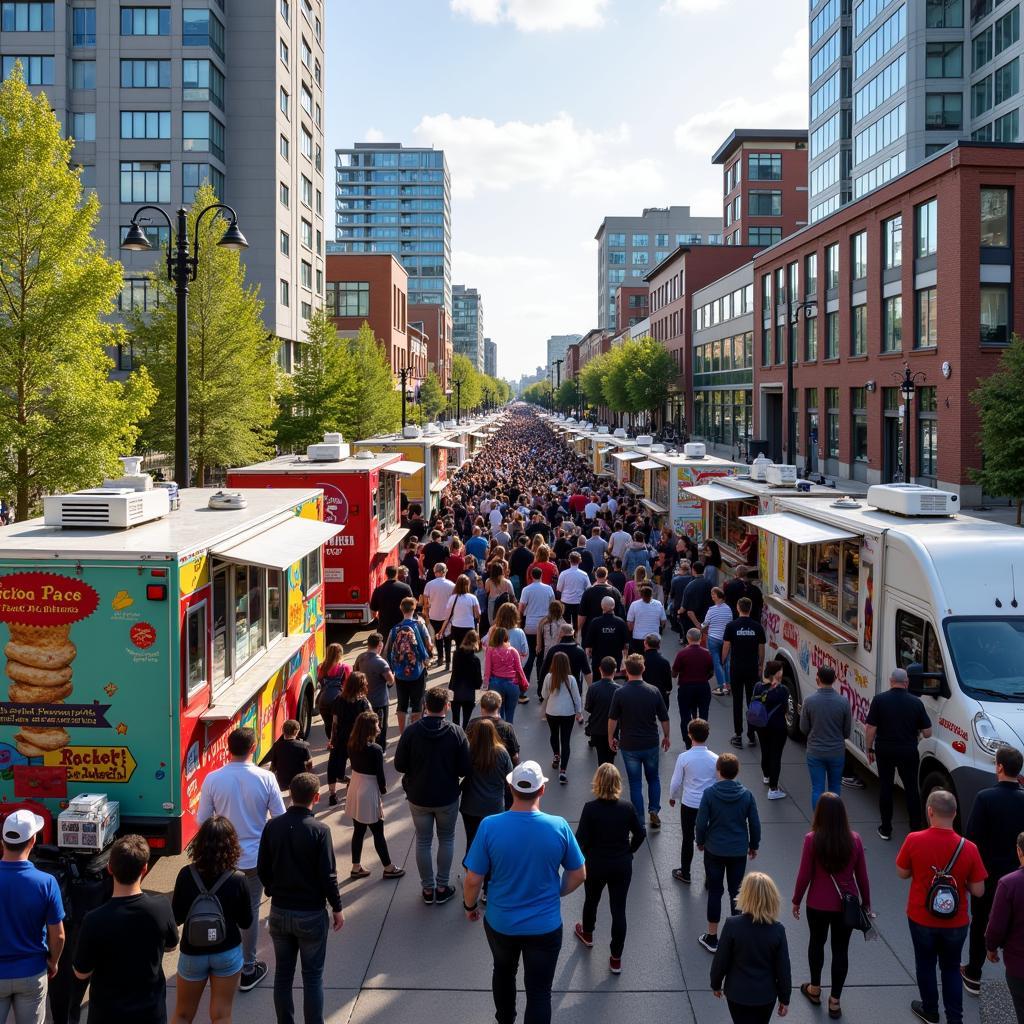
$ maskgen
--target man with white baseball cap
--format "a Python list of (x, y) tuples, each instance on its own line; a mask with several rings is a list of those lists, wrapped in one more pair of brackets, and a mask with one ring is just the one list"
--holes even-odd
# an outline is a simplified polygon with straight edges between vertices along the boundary
[(465, 859), (464, 906), (468, 921), (480, 920), (479, 900), (483, 879), (489, 875), (487, 907), (484, 926), (493, 959), (492, 990), (498, 1024), (513, 1024), (516, 1017), (516, 981), (520, 956), (523, 962), (526, 997), (525, 1019), (533, 1024), (549, 1024), (551, 1017), (551, 989), (562, 938), (560, 900), (583, 884), (586, 874), (583, 856), (570, 826), (563, 818), (542, 813), (539, 806), (547, 781), (537, 761), (524, 761), (506, 777), (512, 793), (512, 810), (484, 818)]
[(58, 885), (54, 877), (37, 869), (28, 859), (37, 837), (44, 826), (44, 819), (27, 809), (20, 809), (8, 815), (1, 826), (3, 852), (0, 869), (0, 1021), (5, 1021), (13, 1008), (15, 1024), (44, 1024), (48, 979), (56, 976), (59, 959), (65, 943), (63, 920), (65, 915)]

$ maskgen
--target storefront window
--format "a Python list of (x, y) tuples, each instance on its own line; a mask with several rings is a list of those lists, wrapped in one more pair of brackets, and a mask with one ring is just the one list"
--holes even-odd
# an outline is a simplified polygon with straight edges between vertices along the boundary
[(790, 544), (791, 564), (795, 565), (791, 594), (794, 598), (854, 632), (858, 630), (859, 541), (843, 541), (801, 546)]

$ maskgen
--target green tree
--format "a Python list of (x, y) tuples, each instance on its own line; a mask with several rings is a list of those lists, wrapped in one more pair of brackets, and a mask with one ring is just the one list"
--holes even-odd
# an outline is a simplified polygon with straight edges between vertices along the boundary
[(502, 378), (496, 378), (495, 383), (497, 390), (497, 400), (499, 404), (505, 404), (511, 399), (512, 389), (508, 381)]
[(393, 432), (399, 428), (401, 421), (401, 398), (387, 354), (377, 340), (369, 324), (364, 321), (356, 337), (347, 341), (351, 372), (342, 391), (339, 412), (339, 426), (346, 439), (354, 441)]
[[(244, 268), (237, 252), (218, 246), (227, 224), (218, 213), (202, 218), (198, 236), (198, 273), (190, 286), (188, 316), (189, 407), (190, 456), (196, 481), (205, 484), (209, 469), (245, 464), (264, 458), (272, 451), (273, 425), (278, 409), (279, 372), (276, 363), (277, 341), (266, 331), (261, 318), (263, 304), (258, 295), (258, 286), (246, 286)], [(173, 286), (166, 280), (160, 260), (149, 276), (158, 297), (158, 306), (147, 313), (133, 312), (129, 320), (138, 356), (156, 382), (160, 396), (143, 428), (149, 446), (170, 451), (174, 446), (177, 311)], [(217, 199), (211, 186), (205, 182), (197, 191), (188, 218), (189, 237), (193, 237), (198, 214)]]
[(641, 408), (637, 406), (630, 392), (629, 384), (632, 371), (630, 360), (631, 347), (628, 343), (611, 350), (608, 354), (609, 360), (603, 388), (606, 405), (614, 412), (625, 412), (632, 413), (639, 412)]
[(580, 386), (587, 404), (591, 406), (597, 406), (608, 405), (604, 390), (605, 380), (611, 366), (611, 352), (600, 355), (586, 363), (580, 373)]
[(668, 396), (668, 386), (677, 376), (676, 364), (663, 345), (648, 336), (629, 344), (631, 370), (627, 386), (630, 397), (637, 411), (648, 410), (663, 410)]
[(464, 354), (455, 354), (452, 363), (452, 381), (461, 381), (461, 407), (463, 411), (475, 408), (481, 404), (483, 395), (482, 376), (470, 360)]
[(546, 408), (550, 408), (551, 404), (552, 386), (550, 381), (545, 380), (530, 385), (525, 388), (522, 395), (522, 399), (527, 402), (540, 405)]
[(13, 498), (18, 519), (30, 517), (42, 494), (92, 485), (119, 467), (115, 457), (132, 451), (138, 436), (137, 424), (156, 398), (152, 383), (144, 372), (133, 373), (125, 383), (108, 380), (112, 363), (105, 350), (119, 339), (120, 331), (102, 319), (112, 313), (122, 280), (120, 264), (106, 259), (102, 243), (93, 236), (101, 205), (93, 191), (83, 197), (79, 173), (70, 166), (74, 141), (61, 138), (61, 129), (45, 95), (31, 96), (18, 65), (0, 88), (0, 451), (0, 489)]
[(1016, 503), (1016, 525), (1021, 527), (1024, 502), (1024, 339), (1014, 334), (1010, 347), (1003, 353), (998, 370), (981, 382), (971, 395), (971, 401), (977, 409), (981, 423), (980, 444), (983, 457), (982, 468), (971, 471), (972, 478), (989, 494), (1010, 496)]
[(446, 408), (447, 399), (437, 374), (431, 371), (421, 385), (419, 393), (419, 403), (422, 409), (424, 416), (427, 420), (433, 420)]
[(573, 381), (569, 379), (565, 379), (561, 384), (555, 394), (554, 400), (556, 408), (563, 412), (567, 412), (575, 408), (576, 400), (576, 389)]

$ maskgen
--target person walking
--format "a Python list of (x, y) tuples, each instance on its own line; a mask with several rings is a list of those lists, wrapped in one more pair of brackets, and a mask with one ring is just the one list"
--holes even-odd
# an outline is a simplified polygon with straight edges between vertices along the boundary
[(538, 700), (543, 679), (547, 672), (549, 665), (549, 651), (560, 643), (564, 634), (569, 634), (563, 628), (565, 624), (563, 604), (558, 599), (554, 599), (550, 602), (546, 615), (538, 622), (536, 641), (538, 680)]
[(844, 920), (843, 895), (854, 895), (866, 913), (871, 914), (871, 897), (863, 844), (859, 835), (851, 830), (845, 806), (838, 794), (827, 792), (819, 799), (814, 815), (811, 830), (805, 837), (792, 899), (792, 915), (799, 921), (801, 905), (806, 894), (809, 935), (808, 955), (810, 982), (801, 984), (800, 991), (815, 1007), (821, 1004), (825, 944), (831, 934), (831, 986), (827, 1006), (830, 1018), (837, 1019), (842, 1015), (841, 996), (848, 972), (848, 952), (852, 929)]
[(339, 932), (345, 923), (338, 885), (334, 848), (329, 828), (314, 817), (313, 808), (319, 801), (319, 778), (310, 772), (295, 776), (290, 790), (292, 803), (287, 812), (267, 825), (260, 840), (258, 866), (259, 876), (271, 899), (268, 927), (275, 951), (274, 1006), (278, 1024), (294, 1024), (294, 1002), (292, 988), (297, 960), (301, 960), (303, 999), (304, 1024), (324, 1024), (323, 976), (329, 928)]
[(343, 661), (343, 646), (339, 643), (332, 643), (327, 646), (324, 660), (317, 671), (317, 691), (315, 703), (324, 727), (326, 740), (329, 745), (331, 737), (332, 714), (331, 710), (352, 668)]
[(390, 691), (395, 687), (395, 676), (387, 662), (380, 653), (384, 638), (378, 633), (373, 632), (366, 638), (366, 649), (357, 656), (353, 669), (363, 673), (367, 680), (367, 698), (373, 711), (378, 716), (379, 736), (377, 741), (382, 751), (386, 752), (389, 721)]
[[(208, 980), (210, 987), (210, 1016), (212, 1024), (230, 1022), (243, 962), (241, 930), (252, 925), (252, 911), (245, 875), (236, 868), (241, 852), (236, 831), (228, 818), (214, 815), (203, 823), (188, 848), (189, 863), (180, 869), (175, 881), (171, 903), (175, 923), (184, 926), (180, 942), (175, 995), (174, 1024), (192, 1024)], [(223, 939), (211, 944), (202, 921), (190, 922), (191, 911), (198, 897), (214, 896), (220, 907), (224, 923)]]
[(15, 1024), (44, 1024), (49, 980), (56, 976), (65, 941), (64, 919), (65, 914), (58, 883), (52, 875), (40, 871), (29, 859), (45, 820), (26, 808), (10, 812), (3, 822), (2, 837), (3, 854), (0, 863), (0, 932), (3, 954), (0, 964), (0, 1022), (5, 1022), (13, 1008)]
[(447, 566), (442, 560), (433, 565), (433, 575), (424, 588), (421, 601), (434, 634), (436, 644), (443, 655), (445, 670), (450, 669), (452, 657), (452, 640), (450, 635), (443, 635), (442, 631), (447, 615), (448, 603), (455, 589), (455, 583), (446, 578)]
[(461, 573), (455, 581), (455, 588), (448, 600), (446, 608), (446, 620), (442, 628), (442, 635), (450, 635), (454, 646), (458, 648), (466, 632), (471, 629), (479, 630), (481, 611), (477, 596), (471, 592), (469, 577)]
[[(519, 763), (520, 745), (514, 727), (500, 716), (502, 701), (501, 695), (492, 690), (485, 690), (480, 694), (479, 705), (479, 714), (477, 718), (471, 720), (465, 730), (468, 741), (472, 742), (472, 734), (477, 724), (483, 720), (489, 721), (496, 729), (500, 743), (504, 746), (512, 761), (513, 766)], [(510, 805), (510, 798), (506, 803)]]
[(353, 671), (348, 677), (332, 709), (333, 722), (329, 751), (327, 775), (329, 790), (329, 806), (336, 806), (338, 802), (337, 787), (338, 782), (349, 783), (349, 777), (346, 773), (348, 758), (348, 739), (355, 721), (359, 714), (373, 710), (367, 697), (368, 689), (366, 676), (360, 672)]
[[(766, 637), (763, 627), (751, 618), (751, 600), (743, 596), (737, 603), (738, 618), (732, 618), (732, 610), (725, 601), (723, 591), (721, 604), (729, 609), (730, 621), (725, 625), (721, 654), (722, 663), (728, 666), (728, 679), (732, 694), (733, 727), (734, 733), (730, 741), (733, 746), (742, 747), (742, 734), (744, 730), (744, 700), (749, 708), (756, 684), (761, 680), (765, 651)], [(749, 745), (755, 745), (755, 732), (748, 722), (746, 730)]]
[[(456, 892), (449, 882), (454, 852), (454, 838), (458, 815), (460, 782), (470, 771), (470, 755), (468, 742), (462, 728), (447, 720), (451, 695), (445, 686), (436, 686), (427, 691), (424, 716), (401, 736), (394, 756), (394, 768), (400, 773), (416, 832), (416, 861), (420, 877), (423, 902), (429, 905), (447, 903)], [(438, 837), (436, 873), (431, 857), (435, 826)]]
[(1001, 878), (1017, 870), (1016, 837), (1024, 831), (1024, 791), (1018, 782), (1024, 763), (1021, 751), (1009, 746), (1001, 746), (995, 754), (995, 785), (981, 790), (977, 795), (964, 833), (967, 839), (975, 843), (988, 875), (983, 896), (971, 898), (971, 918), (968, 961), (961, 969), (965, 991), (973, 995), (980, 995), (982, 969), (986, 953), (985, 934), (996, 889)]
[(1024, 1024), (1024, 830), (1018, 836), (1014, 847), (1019, 867), (1002, 877), (997, 886), (986, 932), (987, 959), (993, 963), (999, 963), (999, 950), (1002, 949), (1006, 981), (1014, 1006), (1018, 1024)]
[(632, 803), (622, 799), (622, 780), (617, 768), (612, 764), (605, 763), (598, 766), (592, 781), (592, 792), (595, 798), (584, 805), (576, 831), (576, 839), (584, 855), (586, 868), (585, 897), (581, 921), (575, 924), (575, 936), (587, 948), (592, 948), (598, 908), (604, 889), (608, 889), (611, 929), (609, 969), (614, 975), (622, 972), (622, 957), (627, 929), (626, 906), (632, 871), (633, 856), (646, 839), (646, 831)]
[(543, 813), (540, 807), (547, 781), (536, 761), (526, 761), (515, 767), (507, 779), (513, 798), (511, 811), (483, 819), (464, 862), (467, 872), (463, 885), (463, 904), (467, 919), (473, 923), (481, 918), (480, 899), (483, 882), (489, 875), (488, 894), (484, 927), (493, 960), (492, 985), (496, 1024), (513, 1024), (516, 1018), (516, 979), (521, 958), (523, 962), (526, 1003), (524, 1022), (531, 1024), (551, 1024), (551, 990), (562, 940), (560, 900), (585, 883), (585, 860), (570, 826), (563, 818)]
[(268, 818), (276, 818), (286, 812), (276, 778), (272, 773), (255, 765), (252, 760), (256, 747), (256, 732), (247, 726), (233, 729), (228, 738), (228, 750), (231, 760), (225, 765), (209, 774), (203, 782), (196, 819), (199, 825), (214, 815), (226, 817), (234, 826), (241, 849), (238, 866), (246, 877), (252, 910), (252, 923), (242, 929), (243, 965), (239, 987), (242, 992), (253, 989), (268, 973), (267, 963), (256, 959), (259, 913), (263, 890), (257, 867), (259, 845)]
[(388, 637), (393, 627), (403, 619), (402, 601), (407, 598), (414, 598), (413, 590), (409, 585), (398, 580), (398, 566), (389, 564), (385, 569), (385, 581), (377, 586), (372, 592), (369, 607), (374, 616), (377, 629), (383, 637)]
[(480, 645), (479, 634), (474, 630), (469, 630), (453, 656), (450, 683), (452, 694), (453, 721), (465, 729), (468, 725), (476, 704), (476, 691), (483, 688), (483, 679), (479, 655)]
[[(919, 784), (919, 737), (929, 738), (932, 733), (931, 722), (921, 698), (908, 692), (909, 677), (903, 668), (895, 668), (890, 674), (888, 691), (877, 694), (871, 700), (865, 724), (865, 743), (869, 764), (876, 763), (879, 781), (879, 809), (881, 822), (878, 831), (879, 838), (891, 840), (893, 828), (893, 792), (895, 775), (898, 771), (903, 790), (909, 822), (909, 831), (914, 832), (923, 828)], [(982, 942), (980, 950), (983, 960), (984, 950)], [(977, 966), (980, 973), (980, 961)]]
[(363, 711), (354, 721), (348, 740), (348, 751), (352, 766), (352, 774), (346, 797), (345, 816), (353, 822), (351, 879), (368, 878), (370, 873), (362, 867), (361, 858), (366, 830), (371, 832), (375, 849), (383, 867), (383, 878), (388, 879), (400, 879), (406, 872), (392, 862), (384, 834), (383, 810), (381, 798), (386, 791), (383, 749), (378, 745), (379, 723), (373, 711)]
[(677, 681), (677, 700), (681, 726), (687, 749), (691, 746), (687, 727), (689, 722), (695, 719), (707, 720), (709, 712), (712, 693), (710, 682), (714, 674), (714, 662), (712, 656), (701, 644), (702, 632), (698, 627), (691, 627), (686, 632), (686, 645), (677, 652), (671, 669)]
[(490, 640), (485, 651), (483, 671), (483, 686), (496, 691), (502, 695), (502, 716), (510, 723), (514, 721), (515, 711), (521, 697), (528, 692), (529, 686), (519, 654), (510, 644), (507, 630), (501, 627), (496, 627), (491, 631)]
[(756, 802), (752, 793), (737, 781), (740, 766), (735, 754), (720, 754), (716, 762), (716, 782), (707, 788), (702, 795), (695, 825), (696, 848), (703, 852), (707, 893), (707, 931), (699, 937), (699, 944), (712, 953), (717, 949), (722, 896), (727, 882), (732, 914), (736, 909), (736, 899), (745, 870), (746, 860), (756, 858), (760, 843), (761, 829)]
[(575, 639), (573, 625), (564, 621), (559, 624), (560, 632), (560, 639), (552, 646), (546, 647), (540, 674), (541, 681), (549, 673), (553, 659), (558, 653), (563, 653), (568, 657), (572, 674), (582, 683), (589, 685), (592, 679), (591, 664), (584, 650)]
[(287, 719), (282, 726), (282, 734), (271, 747), (268, 762), (282, 792), (286, 792), (290, 786), (291, 779), (301, 771), (311, 771), (313, 767), (312, 756), (309, 745), (306, 741), (299, 739), (301, 724), (296, 719)]
[(659, 770), (658, 725), (662, 728), (661, 749), (667, 752), (670, 748), (670, 725), (663, 698), (658, 690), (643, 680), (644, 660), (639, 654), (630, 654), (625, 661), (627, 680), (613, 695), (607, 726), (608, 747), (614, 753), (621, 749), (629, 783), (631, 798), (640, 820), (644, 820), (643, 778), (648, 782), (649, 822), (652, 829), (660, 828), (661, 790)]
[(607, 657), (613, 657), (617, 672), (628, 649), (629, 639), (629, 632), (625, 621), (615, 613), (615, 599), (609, 595), (601, 598), (601, 614), (590, 621), (583, 636), (584, 647), (594, 675), (598, 675), (600, 663)]
[(405, 731), (407, 718), (414, 723), (420, 717), (430, 658), (436, 653), (425, 625), (415, 617), (416, 605), (412, 598), (405, 598), (401, 603), (402, 620), (394, 626), (388, 635), (383, 655), (395, 677), (397, 696), (396, 709), (400, 735)]
[(680, 619), (686, 627), (693, 626), (702, 630), (705, 616), (713, 603), (711, 593), (712, 583), (703, 576), (704, 564), (699, 561), (692, 561), (690, 571), (691, 577), (683, 593)]
[(762, 681), (755, 686), (750, 706), (755, 708), (754, 712), (748, 712), (748, 722), (751, 715), (756, 715), (761, 723), (755, 728), (760, 745), (762, 782), (769, 786), (768, 800), (784, 799), (787, 795), (780, 785), (782, 757), (788, 735), (786, 717), (790, 696), (787, 688), (782, 682), (784, 667), (782, 662), (774, 659), (764, 664)]
[(470, 769), (462, 784), (460, 810), (466, 834), (466, 848), (468, 852), (472, 845), (481, 821), (490, 815), (502, 813), (505, 809), (506, 779), (514, 767), (511, 757), (500, 739), (494, 721), (486, 719), (469, 734)]
[(580, 606), (577, 624), (580, 637), (585, 640), (591, 622), (600, 615), (605, 613), (604, 598), (609, 597), (613, 600), (612, 610), (624, 623), (625, 613), (622, 601), (622, 596), (608, 581), (608, 569), (600, 563), (594, 571), (594, 582), (584, 593)]
[(806, 737), (806, 761), (811, 783), (811, 810), (813, 815), (818, 799), (825, 790), (835, 793), (840, 792), (845, 754), (845, 741), (850, 737), (852, 729), (852, 715), (849, 702), (834, 690), (835, 671), (828, 666), (818, 666), (816, 674), (817, 691), (804, 700), (800, 716), (800, 729)]
[[(718, 686), (713, 692), (716, 696), (730, 694), (729, 664), (723, 658), (726, 628), (733, 620), (732, 612), (724, 598), (724, 593), (719, 587), (711, 587), (711, 604), (705, 614), (701, 627), (706, 637), (709, 652), (712, 656), (715, 668), (715, 675)], [(742, 709), (742, 693), (740, 704)]]
[(653, 599), (653, 589), (649, 584), (640, 588), (640, 599), (630, 604), (627, 612), (626, 623), (630, 630), (629, 649), (631, 653), (642, 655), (646, 638), (651, 635), (660, 636), (668, 621), (662, 603)]
[(525, 675), (529, 678), (537, 658), (538, 632), (541, 621), (548, 615), (551, 604), (555, 599), (554, 590), (542, 581), (542, 573), (538, 565), (528, 569), (530, 581), (521, 591), (519, 603), (519, 610), (529, 649), (527, 661), (524, 667)]
[(678, 756), (670, 783), (669, 794), (669, 803), (672, 808), (679, 800), (680, 806), (682, 834), (680, 864), (672, 872), (673, 878), (685, 884), (691, 884), (691, 871), (694, 849), (696, 820), (704, 792), (717, 781), (717, 755), (706, 746), (711, 731), (707, 720), (697, 718), (689, 721), (686, 726), (688, 741), (686, 750)]
[(606, 655), (601, 661), (598, 667), (599, 677), (587, 688), (584, 703), (584, 709), (587, 715), (587, 731), (591, 744), (598, 753), (598, 764), (613, 763), (615, 759), (615, 753), (609, 746), (607, 723), (612, 701), (618, 686), (613, 677), (617, 669), (617, 659)]
[(572, 551), (569, 555), (569, 567), (563, 570), (559, 575), (556, 586), (556, 591), (563, 604), (566, 621), (570, 622), (576, 631), (578, 623), (582, 601), (585, 593), (590, 586), (590, 577), (581, 567), (581, 555), (579, 551)]
[(672, 665), (661, 653), (661, 636), (657, 634), (649, 634), (644, 640), (643, 656), (645, 663), (644, 677), (645, 681), (653, 685), (661, 692), (667, 708), (669, 706), (672, 687)]
[(963, 987), (960, 969), (960, 954), (968, 933), (967, 895), (982, 897), (987, 874), (976, 844), (956, 834), (953, 824), (957, 811), (956, 799), (951, 793), (940, 789), (931, 792), (925, 805), (929, 828), (909, 834), (896, 857), (897, 875), (911, 881), (906, 910), (914, 950), (916, 979), (921, 998), (911, 1002), (911, 1011), (926, 1024), (939, 1024), (939, 990), (935, 970), (938, 965), (947, 1024), (963, 1024)]
[(559, 771), (559, 782), (564, 785), (568, 782), (567, 771), (572, 731), (575, 725), (583, 721), (583, 702), (578, 681), (571, 671), (568, 657), (560, 651), (552, 658), (551, 667), (542, 684), (541, 697), (545, 703), (545, 714), (549, 729), (551, 750), (553, 754), (552, 768)]
[(776, 885), (768, 875), (761, 872), (753, 872), (743, 879), (736, 901), (737, 914), (726, 921), (712, 962), (710, 980), (715, 998), (725, 997), (733, 1024), (768, 1024), (777, 1003), (779, 1017), (787, 1016), (791, 992), (791, 968), (785, 926), (780, 922), (781, 897)]

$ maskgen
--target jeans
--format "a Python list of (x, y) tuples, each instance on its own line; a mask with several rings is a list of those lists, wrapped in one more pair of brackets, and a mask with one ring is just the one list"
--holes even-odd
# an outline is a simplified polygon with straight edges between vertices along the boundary
[(971, 896), (970, 903), (971, 916), (969, 936), (969, 949), (966, 973), (970, 978), (980, 981), (986, 957), (985, 933), (990, 915), (998, 879), (991, 876), (985, 881), (985, 891), (981, 897)]
[(753, 691), (756, 680), (732, 677), (732, 696), (733, 730), (734, 735), (742, 735), (745, 730), (749, 739), (754, 737), (754, 730), (745, 722), (744, 707), (749, 705), (753, 697)]
[(524, 673), (527, 679), (530, 679), (534, 664), (537, 659), (537, 633), (525, 632), (528, 651), (527, 659), (524, 665)]
[(247, 928), (240, 929), (242, 938), (243, 956), (243, 973), (252, 972), (256, 961), (256, 951), (259, 929), (259, 910), (263, 895), (263, 887), (258, 877), (256, 867), (243, 869), (249, 893), (252, 912), (252, 924)]
[(582, 929), (588, 933), (593, 933), (596, 923), (597, 911), (604, 888), (608, 888), (611, 929), (610, 955), (619, 959), (623, 951), (627, 928), (626, 905), (632, 870), (631, 858), (620, 862), (606, 864), (587, 862), (587, 876), (585, 882), (585, 899), (582, 914)]
[(352, 850), (352, 864), (361, 864), (361, 859), (365, 834), (368, 829), (371, 833), (375, 850), (381, 862), (382, 866), (387, 867), (392, 863), (384, 834), (384, 824), (383, 819), (373, 823), (366, 823), (353, 821)]
[(682, 804), (680, 806), (682, 833), (680, 867), (684, 875), (690, 876), (694, 852), (695, 826), (698, 812), (698, 808), (692, 808)]
[(735, 856), (718, 856), (704, 849), (704, 863), (708, 894), (707, 903), (707, 919), (709, 923), (717, 923), (721, 918), (721, 902), (727, 880), (730, 902), (730, 913), (735, 914), (735, 902), (744, 874), (747, 859), (745, 855)]
[(968, 925), (953, 928), (924, 926), (908, 919), (915, 957), (916, 979), (924, 1010), (929, 1016), (938, 1016), (939, 992), (936, 975), (937, 963), (942, 985), (942, 995), (947, 1024), (962, 1024), (963, 987), (960, 972), (960, 956), (968, 931)]
[[(416, 834), (416, 863), (420, 876), (422, 889), (448, 887), (454, 852), (454, 841), (458, 815), (458, 799), (447, 806), (437, 807), (424, 807), (410, 803), (409, 806)], [(432, 858), (432, 848), (435, 823), (438, 837), (437, 868), (435, 876)]]
[(566, 771), (570, 753), (570, 746), (572, 733), (575, 723), (575, 716), (564, 716), (546, 715), (549, 730), (552, 753), (559, 758), (559, 767), (562, 772)]
[(760, 746), (762, 775), (769, 778), (769, 788), (776, 791), (779, 787), (779, 779), (781, 771), (782, 756), (787, 739), (787, 735), (784, 730), (775, 728), (764, 728), (757, 730), (758, 739)]
[(387, 745), (387, 734), (389, 723), (389, 704), (385, 704), (381, 706), (376, 706), (372, 708), (373, 712), (377, 716), (380, 732), (376, 741), (381, 748), (382, 752), (386, 753)]
[(713, 638), (708, 636), (707, 647), (712, 656), (714, 667), (716, 682), (719, 688), (729, 685), (729, 675), (728, 666), (722, 663), (721, 653), (724, 641), (720, 639)]
[(879, 782), (879, 807), (882, 831), (892, 833), (894, 776), (898, 772), (903, 787), (910, 831), (920, 830), (923, 826), (918, 779), (919, 757), (917, 749), (902, 752), (880, 750), (876, 740), (876, 760)]
[(329, 925), (327, 909), (315, 911), (297, 911), (277, 909), (272, 904), (269, 919), (269, 929), (275, 951), (274, 1004), (278, 1024), (294, 1024), (294, 1003), (292, 989), (297, 959), (301, 957), (301, 967), (303, 986), (303, 1024), (324, 1024), (323, 976)]
[(848, 953), (852, 929), (845, 925), (843, 911), (825, 911), (807, 907), (806, 914), (809, 930), (808, 960), (810, 971), (810, 983), (816, 987), (820, 987), (824, 963), (824, 947), (831, 931), (831, 998), (840, 999), (848, 972)]
[(562, 927), (541, 935), (509, 935), (495, 931), (484, 919), (484, 927), (493, 958), (492, 987), (496, 1024), (514, 1024), (516, 1017), (516, 981), (520, 958), (523, 962), (526, 1003), (523, 1024), (551, 1024), (551, 990), (562, 940)]
[(491, 677), (488, 687), (501, 695), (502, 703), (499, 712), (501, 719), (512, 725), (521, 692), (520, 687), (510, 679)]
[(6, 1022), (10, 1011), (14, 1010), (14, 1024), (44, 1024), (46, 1012), (46, 999), (48, 988), (48, 978), (45, 970), (40, 976), (9, 979), (0, 979), (0, 1022)]
[(840, 794), (844, 759), (843, 755), (837, 758), (820, 758), (808, 754), (806, 760), (811, 782), (811, 804), (812, 816), (822, 793), (827, 791)]
[(696, 718), (700, 718), (706, 721), (709, 713), (711, 698), (711, 688), (709, 683), (702, 684), (685, 684), (678, 687), (677, 698), (680, 716), (681, 730), (687, 750), (692, 745), (687, 732), (687, 728), (690, 721)]
[(661, 788), (659, 772), (659, 748), (656, 746), (645, 750), (633, 751), (621, 751), (629, 783), (630, 797), (640, 819), (644, 821), (643, 777), (647, 778), (648, 794), (651, 813), (658, 813), (661, 808)]

